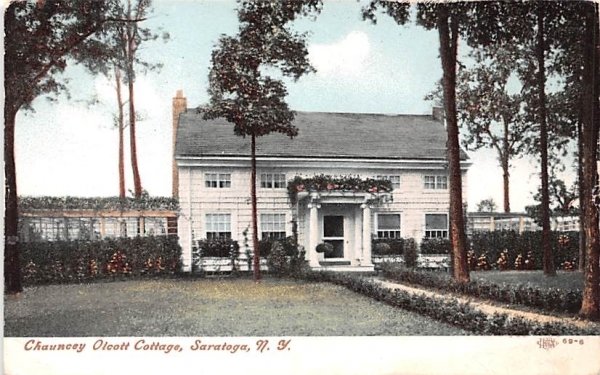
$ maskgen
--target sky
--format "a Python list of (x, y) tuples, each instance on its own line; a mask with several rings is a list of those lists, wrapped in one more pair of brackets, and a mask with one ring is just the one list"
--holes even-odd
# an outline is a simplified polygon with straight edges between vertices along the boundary
[[(399, 26), (389, 17), (380, 14), (376, 26), (361, 19), (360, 4), (353, 0), (326, 1), (322, 12), (316, 19), (308, 18), (297, 21), (293, 26), (296, 30), (307, 33), (309, 59), (317, 71), (287, 85), (289, 93), (287, 100), (292, 109), (306, 111), (352, 112), (398, 114), (431, 114), (432, 103), (424, 100), (442, 74), (438, 51), (438, 33), (413, 25)], [(101, 75), (92, 75), (83, 68), (72, 63), (62, 76), (68, 81), (69, 96), (63, 94), (50, 101), (42, 96), (33, 102), (33, 111), (21, 111), (17, 116), (16, 141), (17, 182), (19, 195), (86, 196), (118, 196), (118, 133), (113, 124), (116, 98), (112, 81)], [(142, 119), (137, 126), (138, 156), (142, 185), (151, 195), (166, 196), (171, 195), (171, 168), (172, 142), (171, 101), (177, 90), (182, 89), (190, 107), (202, 105), (208, 100), (207, 81), (211, 53), (220, 35), (236, 33), (238, 27), (234, 1), (218, 0), (155, 0), (153, 13), (145, 24), (158, 32), (168, 32), (170, 39), (165, 42), (161, 39), (140, 46), (140, 57), (149, 62), (164, 64), (161, 70), (138, 75), (136, 82), (136, 105)], [(490, 150), (468, 152), (473, 164), (468, 171), (467, 197), (470, 210), (474, 210), (481, 199), (493, 198), (500, 210), (502, 206), (502, 175), (494, 152)], [(526, 158), (514, 162), (511, 171), (511, 202), (513, 211), (523, 211), (525, 206), (532, 203), (532, 192), (537, 191), (538, 175), (536, 161)], [(128, 151), (126, 147), (126, 187), (133, 188)], [(573, 174), (568, 172), (563, 176), (569, 184), (573, 179)], [(572, 162), (567, 161), (567, 171), (571, 170)]]

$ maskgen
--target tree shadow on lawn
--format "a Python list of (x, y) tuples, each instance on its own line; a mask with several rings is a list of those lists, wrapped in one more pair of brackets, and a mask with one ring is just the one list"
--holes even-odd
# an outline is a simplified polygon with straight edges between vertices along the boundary
[(5, 336), (13, 337), (86, 336), (355, 336), (452, 335), (468, 335), (468, 332), (414, 313), (393, 307), (332, 284), (265, 278), (260, 284), (248, 279), (195, 279), (139, 280), (81, 284), (39, 286), (27, 288), (19, 298), (5, 298)]

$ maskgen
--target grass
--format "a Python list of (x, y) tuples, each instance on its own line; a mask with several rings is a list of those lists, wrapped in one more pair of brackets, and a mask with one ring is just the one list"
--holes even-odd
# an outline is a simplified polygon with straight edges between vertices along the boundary
[(522, 284), (542, 288), (557, 288), (565, 290), (579, 290), (583, 289), (583, 273), (575, 271), (557, 271), (556, 277), (548, 277), (544, 276), (543, 271), (474, 271), (470, 273), (472, 281), (484, 281), (499, 284), (510, 284), (515, 285)]
[(350, 291), (343, 287), (325, 283), (309, 283), (275, 279), (266, 279), (258, 284), (246, 279), (205, 279), (191, 280), (169, 279), (70, 285), (50, 285), (27, 288), (19, 297), (5, 297), (5, 336), (256, 336), (303, 336), (434, 335), (465, 335), (466, 331), (373, 300)]

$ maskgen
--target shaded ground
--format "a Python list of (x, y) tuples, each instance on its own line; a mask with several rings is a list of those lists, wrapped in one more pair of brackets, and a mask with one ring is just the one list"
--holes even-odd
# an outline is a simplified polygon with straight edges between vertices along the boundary
[(52, 285), (27, 288), (19, 297), (5, 297), (5, 336), (225, 336), (285, 336), (422, 335), (464, 335), (468, 332), (407, 311), (395, 308), (352, 292), (343, 287), (325, 283), (308, 283), (271, 279), (266, 279), (259, 284), (243, 279), (214, 279), (182, 280), (172, 279), (98, 283), (78, 285)]

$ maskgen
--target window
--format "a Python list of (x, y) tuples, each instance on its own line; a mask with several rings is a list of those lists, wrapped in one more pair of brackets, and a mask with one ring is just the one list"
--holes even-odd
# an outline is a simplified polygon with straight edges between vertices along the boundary
[(425, 214), (425, 238), (448, 238), (448, 214)]
[(205, 226), (206, 230), (206, 237), (208, 240), (221, 239), (231, 239), (231, 214), (226, 214), (220, 213), (218, 214), (206, 214), (206, 222)]
[(219, 173), (206, 173), (205, 176), (205, 187), (210, 188), (231, 188), (231, 174)]
[(424, 188), (427, 189), (447, 189), (448, 187), (447, 176), (438, 175), (436, 176), (430, 175), (428, 176), (424, 176)]
[(375, 179), (385, 180), (389, 180), (392, 184), (393, 189), (397, 189), (400, 188), (400, 176), (398, 175), (379, 175), (375, 177), (377, 178)]
[(377, 238), (401, 238), (401, 221), (400, 214), (377, 214)]
[(284, 239), (286, 236), (286, 215), (282, 213), (274, 213), (272, 214), (261, 214), (260, 218), (261, 224), (261, 235), (263, 240), (270, 239)]
[(285, 174), (276, 174), (267, 173), (260, 175), (260, 184), (261, 188), (276, 188), (274, 189), (286, 188), (286, 179)]

